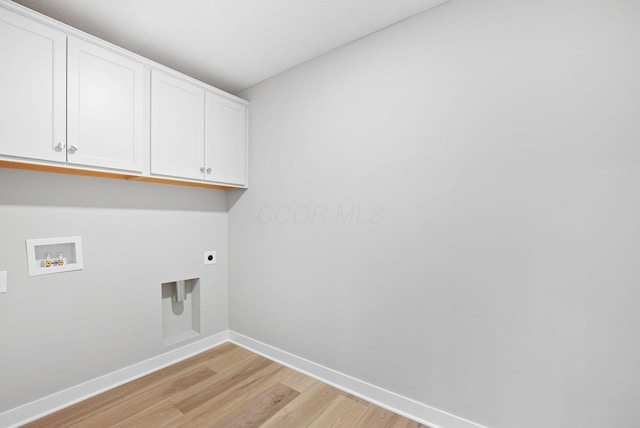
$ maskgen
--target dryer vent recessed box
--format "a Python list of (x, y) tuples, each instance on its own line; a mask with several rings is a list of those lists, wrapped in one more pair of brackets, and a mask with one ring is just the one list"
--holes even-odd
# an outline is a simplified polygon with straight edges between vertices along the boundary
[(51, 238), (41, 239), (30, 239), (26, 241), (29, 272), (29, 276), (33, 276), (64, 272), (83, 269), (82, 246), (80, 235), (70, 237)]

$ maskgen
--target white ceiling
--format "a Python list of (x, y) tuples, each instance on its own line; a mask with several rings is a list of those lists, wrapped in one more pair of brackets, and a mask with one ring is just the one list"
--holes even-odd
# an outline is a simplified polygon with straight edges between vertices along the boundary
[(60, 21), (224, 90), (235, 93), (296, 65), (440, 4), (447, 0), (152, 0), (14, 0), (14, 1)]

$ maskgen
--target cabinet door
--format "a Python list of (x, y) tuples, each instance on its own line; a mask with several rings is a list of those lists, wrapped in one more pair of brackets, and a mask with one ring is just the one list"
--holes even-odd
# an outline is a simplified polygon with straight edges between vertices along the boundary
[(65, 79), (66, 35), (51, 28), (0, 7), (0, 154), (5, 155), (52, 161), (65, 161), (63, 146), (66, 140), (66, 96)]
[(202, 180), (204, 176), (204, 89), (185, 81), (155, 70), (152, 72), (151, 131), (151, 174)]
[(132, 60), (105, 49), (69, 36), (68, 43), (68, 123), (67, 162), (75, 164), (127, 170), (141, 172), (143, 164), (143, 66)]
[(238, 185), (246, 185), (247, 179), (247, 107), (243, 104), (234, 101), (222, 96), (211, 93), (206, 93), (205, 143), (206, 171), (205, 180)]

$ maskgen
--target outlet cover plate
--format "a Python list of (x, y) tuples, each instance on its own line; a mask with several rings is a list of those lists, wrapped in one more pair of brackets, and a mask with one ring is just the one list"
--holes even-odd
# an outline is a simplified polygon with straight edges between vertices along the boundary
[(212, 251), (205, 251), (204, 256), (204, 264), (215, 264), (216, 262), (216, 251), (214, 250), (210, 250)]
[(7, 291), (7, 271), (0, 271), (0, 293), (6, 293)]

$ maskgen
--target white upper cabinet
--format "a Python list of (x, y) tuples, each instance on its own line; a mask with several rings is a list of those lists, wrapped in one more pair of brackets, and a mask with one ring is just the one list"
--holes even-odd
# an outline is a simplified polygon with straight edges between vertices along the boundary
[(225, 188), (247, 186), (248, 103), (238, 98), (102, 41), (17, 5), (0, 0), (0, 164), (33, 170), (43, 165), (60, 172), (103, 175), (144, 181), (177, 182), (192, 186)]
[(205, 110), (205, 163), (206, 171), (205, 180), (243, 186), (247, 184), (247, 109), (245, 105), (213, 93), (207, 92)]
[(152, 74), (151, 131), (151, 174), (205, 181), (236, 186), (245, 186), (247, 181), (247, 106), (228, 97), (211, 92), (205, 91), (202, 87), (159, 71), (154, 70)]
[(65, 86), (66, 34), (0, 7), (0, 153), (11, 156), (54, 161), (65, 161), (64, 145), (66, 141), (65, 105), (66, 91)]
[(68, 75), (67, 89), (68, 93), (67, 118), (68, 123), (67, 158), (68, 163), (141, 172), (143, 168), (143, 98), (144, 94), (143, 77), (143, 66), (139, 63), (108, 50), (69, 36), (68, 43)]
[(189, 82), (153, 69), (152, 75), (151, 104), (151, 174), (200, 180), (204, 178), (205, 167), (204, 158), (204, 118), (205, 94), (204, 89)]

